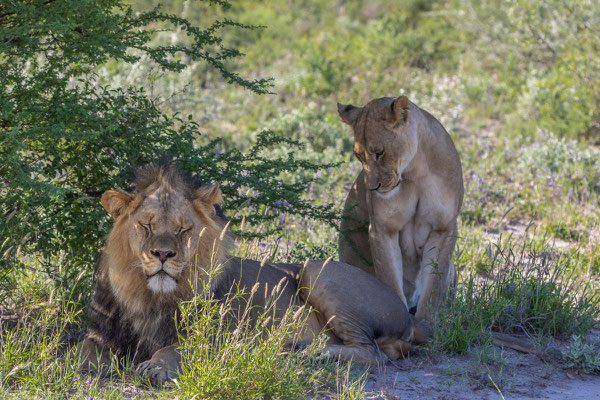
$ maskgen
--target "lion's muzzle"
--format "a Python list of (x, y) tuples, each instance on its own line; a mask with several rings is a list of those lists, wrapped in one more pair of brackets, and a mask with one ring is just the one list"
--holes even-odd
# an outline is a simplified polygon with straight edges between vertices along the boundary
[(155, 249), (150, 251), (151, 254), (160, 260), (163, 265), (166, 262), (168, 258), (173, 258), (176, 254), (176, 252), (169, 250), (165, 250)]
[(156, 293), (165, 293), (175, 290), (181, 271), (181, 266), (179, 261), (181, 250), (177, 237), (167, 232), (164, 232), (153, 237), (146, 243), (143, 260), (143, 266), (146, 276), (149, 289)]
[(175, 278), (163, 269), (162, 268), (155, 273), (151, 275), (147, 275), (147, 283), (148, 287), (152, 292), (157, 293), (167, 293), (171, 292), (176, 289), (178, 279)]

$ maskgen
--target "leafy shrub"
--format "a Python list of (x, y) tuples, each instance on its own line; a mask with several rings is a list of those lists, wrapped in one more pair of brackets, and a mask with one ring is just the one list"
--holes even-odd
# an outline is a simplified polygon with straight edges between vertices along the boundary
[(454, 26), (466, 32), (474, 50), (471, 56), (484, 70), (488, 70), (499, 81), (503, 95), (497, 99), (504, 104), (500, 108), (509, 114), (512, 130), (534, 136), (537, 128), (549, 129), (560, 137), (591, 138), (597, 134), (600, 125), (599, 88), (589, 82), (597, 82), (600, 77), (600, 58), (597, 51), (600, 41), (595, 25), (600, 17), (600, 10), (592, 0), (576, 0), (567, 2), (559, 0), (519, 0), (499, 6), (494, 0), (469, 1), (467, 8), (463, 4), (458, 6), (458, 15), (464, 14)]
[(349, 131), (346, 126), (342, 124), (337, 114), (329, 114), (320, 109), (314, 102), (310, 102), (304, 108), (295, 108), (281, 116), (276, 118), (267, 125), (269, 129), (282, 136), (296, 140), (303, 138), (308, 138), (312, 139), (305, 145), (308, 151), (316, 153), (320, 156), (323, 152), (332, 153), (336, 153), (351, 152), (353, 141), (352, 135)]
[(534, 180), (551, 189), (557, 186), (564, 186), (574, 200), (582, 201), (593, 195), (600, 193), (600, 155), (591, 148), (579, 145), (576, 141), (558, 137), (552, 133), (543, 130), (541, 134), (543, 140), (526, 145), (522, 145), (517, 162), (517, 167), (529, 182)]
[[(250, 211), (245, 219), (255, 223), (276, 219), (279, 214), (270, 210), (277, 201), (286, 201), (288, 212), (332, 222), (337, 219), (336, 213), (325, 207), (313, 207), (299, 196), (313, 180), (313, 172), (325, 166), (297, 159), (292, 151), (300, 146), (298, 142), (265, 132), (258, 137), (255, 145), (247, 154), (234, 149), (220, 149), (216, 140), (202, 146), (197, 145), (199, 130), (192, 117), (166, 116), (144, 90), (133, 88), (114, 88), (98, 84), (94, 68), (111, 59), (126, 63), (137, 62), (143, 54), (161, 70), (179, 72), (186, 67), (184, 60), (202, 60), (221, 74), (224, 79), (258, 94), (269, 92), (270, 80), (246, 80), (226, 67), (225, 62), (239, 55), (237, 50), (225, 47), (216, 33), (223, 27), (252, 28), (224, 19), (202, 29), (177, 16), (162, 13), (158, 8), (137, 14), (122, 0), (33, 1), (3, 2), (0, 6), (0, 76), (0, 211), (6, 222), (0, 226), (0, 269), (6, 277), (11, 269), (34, 259), (60, 287), (69, 288), (81, 271), (91, 272), (89, 267), (108, 228), (108, 219), (98, 200), (103, 191), (113, 188), (127, 188), (134, 168), (165, 157), (175, 160), (184, 171), (204, 181), (220, 181), (227, 202), (225, 206), (234, 210), (245, 204)], [(186, 31), (187, 41), (154, 45), (151, 41), (154, 32), (168, 28)], [(290, 148), (289, 153), (276, 158), (264, 153), (265, 148), (283, 143)], [(265, 235), (281, 229), (275, 224)], [(233, 217), (234, 226), (241, 219)]]
[(596, 339), (594, 340), (583, 335), (573, 335), (567, 349), (563, 351), (562, 355), (567, 367), (577, 369), (587, 374), (591, 374), (593, 373), (600, 374), (600, 340)]
[(327, 247), (323, 246), (307, 246), (301, 242), (296, 244), (289, 254), (288, 261), (293, 262), (300, 263), (304, 263), (308, 259), (318, 259), (337, 258), (337, 247), (331, 246)]

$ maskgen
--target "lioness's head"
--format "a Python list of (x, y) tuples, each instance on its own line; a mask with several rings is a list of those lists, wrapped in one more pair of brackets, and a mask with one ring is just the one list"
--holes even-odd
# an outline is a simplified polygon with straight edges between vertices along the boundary
[(363, 107), (358, 107), (338, 103), (338, 111), (343, 121), (352, 127), (354, 136), (354, 154), (362, 163), (365, 174), (367, 188), (382, 194), (389, 192), (398, 186), (402, 178), (402, 174), (416, 153), (418, 140), (415, 128), (409, 124), (409, 112), (410, 104), (407, 97), (401, 96), (397, 98), (386, 97), (373, 100)]
[(216, 213), (216, 205), (222, 202), (221, 193), (218, 185), (199, 186), (185, 180), (171, 164), (148, 166), (139, 172), (134, 193), (112, 190), (107, 191), (102, 195), (101, 202), (106, 211), (114, 218), (115, 224), (109, 236), (105, 252), (109, 258), (109, 276), (111, 283), (117, 291), (147, 290), (155, 294), (164, 294), (173, 292), (180, 286), (189, 286), (190, 269), (197, 265), (203, 268), (214, 258), (214, 249), (220, 245), (219, 238), (222, 227)]

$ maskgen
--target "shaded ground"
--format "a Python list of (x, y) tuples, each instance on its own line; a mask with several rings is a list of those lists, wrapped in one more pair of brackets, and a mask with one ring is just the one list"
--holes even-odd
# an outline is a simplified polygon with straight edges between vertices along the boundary
[[(438, 399), (442, 400), (479, 399), (600, 399), (600, 375), (580, 375), (573, 371), (564, 369), (558, 360), (542, 360), (536, 355), (518, 353), (513, 350), (504, 350), (497, 348), (487, 348), (487, 352), (492, 354), (492, 362), (486, 366), (480, 362), (476, 352), (463, 356), (443, 357), (438, 360), (426, 360), (415, 358), (388, 364), (382, 372), (373, 371), (365, 386), (365, 391), (370, 392), (369, 399)], [(495, 388), (489, 377), (497, 381), (499, 389)]]
[[(462, 356), (444, 356), (436, 360), (418, 357), (387, 364), (383, 370), (372, 370), (364, 388), (367, 400), (390, 400), (423, 399), (443, 400), (508, 399), (591, 400), (600, 399), (600, 375), (581, 375), (574, 371), (565, 369), (557, 359), (543, 361), (539, 356), (519, 353), (513, 350), (488, 347), (487, 352), (497, 355), (488, 366), (481, 363), (475, 352)], [(109, 388), (113, 387), (119, 391), (120, 397), (128, 399), (153, 398), (169, 398), (170, 392), (174, 398), (178, 398), (176, 390), (163, 392), (151, 387), (104, 378), (99, 381), (99, 387)], [(496, 378), (501, 388), (496, 389), (490, 379), (481, 379), (488, 373)], [(313, 398), (321, 399), (340, 398), (321, 394)]]

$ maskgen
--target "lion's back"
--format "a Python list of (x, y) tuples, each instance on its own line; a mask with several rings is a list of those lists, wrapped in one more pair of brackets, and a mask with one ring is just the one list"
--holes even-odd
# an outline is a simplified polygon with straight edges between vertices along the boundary
[(222, 302), (229, 302), (235, 324), (239, 322), (247, 307), (252, 307), (249, 316), (253, 322), (270, 307), (275, 307), (275, 321), (283, 318), (290, 306), (299, 305), (297, 297), (297, 282), (295, 277), (301, 266), (297, 264), (281, 264), (263, 263), (253, 260), (231, 257), (222, 267), (221, 271), (212, 284), (211, 291), (216, 299)]

